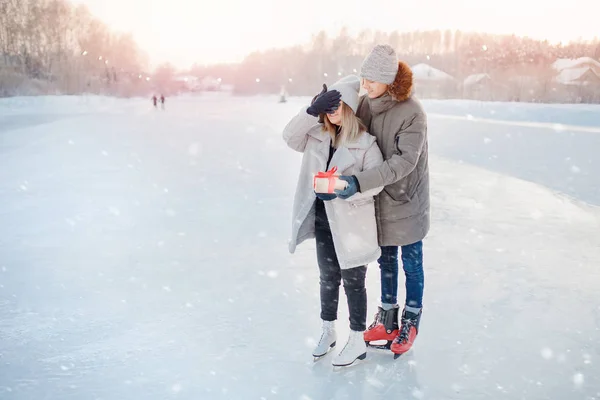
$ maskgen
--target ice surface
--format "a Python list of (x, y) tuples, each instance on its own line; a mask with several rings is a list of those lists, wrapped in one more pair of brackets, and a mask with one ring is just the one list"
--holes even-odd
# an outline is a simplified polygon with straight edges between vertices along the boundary
[[(370, 351), (364, 364), (333, 372), (329, 356), (314, 364), (310, 352), (319, 335), (318, 275), (313, 244), (303, 244), (293, 256), (287, 252), (293, 194), (301, 156), (286, 147), (279, 135), (283, 126), (307, 99), (293, 99), (278, 105), (276, 97), (230, 98), (216, 94), (171, 99), (168, 111), (153, 110), (146, 99), (58, 98), (0, 100), (0, 399), (157, 399), (371, 399), (594, 398), (600, 384), (598, 362), (600, 337), (599, 210), (587, 203), (600, 204), (598, 154), (600, 135), (568, 127), (580, 125), (593, 129), (591, 106), (549, 107), (492, 103), (428, 102), (431, 158), (432, 229), (425, 243), (426, 290), (423, 320), (414, 351), (396, 360), (389, 354)], [(379, 293), (378, 267), (371, 264), (368, 274), (369, 320), (375, 312)], [(340, 344), (348, 334), (346, 305), (342, 290), (338, 330)], [(556, 120), (538, 118), (550, 113)]]

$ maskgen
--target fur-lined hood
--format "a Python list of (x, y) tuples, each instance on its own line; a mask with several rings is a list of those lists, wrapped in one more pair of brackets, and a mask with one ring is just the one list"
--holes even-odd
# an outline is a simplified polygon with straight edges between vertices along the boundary
[(388, 90), (389, 94), (393, 97), (393, 99), (399, 102), (402, 102), (406, 100), (411, 96), (413, 88), (413, 73), (409, 65), (403, 61), (399, 61), (398, 66), (399, 67), (394, 82), (389, 86)]

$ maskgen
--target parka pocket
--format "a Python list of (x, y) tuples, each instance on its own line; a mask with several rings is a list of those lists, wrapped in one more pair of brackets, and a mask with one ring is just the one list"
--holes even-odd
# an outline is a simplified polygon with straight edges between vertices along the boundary
[(395, 201), (399, 203), (406, 203), (410, 201), (409, 193), (408, 195), (407, 191), (407, 187), (408, 188), (406, 180), (402, 180), (393, 184), (392, 184), (385, 187), (384, 190), (389, 196), (391, 198)]
[(370, 198), (365, 198), (354, 200), (349, 200), (349, 205), (354, 208), (362, 206), (368, 204), (374, 203), (374, 198), (372, 197), (368, 197)]
[(417, 188), (418, 179), (418, 172), (415, 170), (403, 179), (393, 184), (386, 186), (384, 190), (391, 198), (397, 202), (402, 203), (406, 203), (411, 201), (415, 196)]

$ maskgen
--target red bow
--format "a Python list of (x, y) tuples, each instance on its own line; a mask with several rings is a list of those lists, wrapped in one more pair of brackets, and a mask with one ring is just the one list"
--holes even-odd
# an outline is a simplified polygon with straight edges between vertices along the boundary
[(319, 178), (324, 178), (328, 179), (328, 193), (333, 193), (334, 191), (336, 179), (335, 178), (335, 173), (337, 172), (337, 168), (335, 165), (332, 169), (326, 172), (319, 172), (314, 176), (313, 183), (313, 187), (316, 187), (316, 179)]

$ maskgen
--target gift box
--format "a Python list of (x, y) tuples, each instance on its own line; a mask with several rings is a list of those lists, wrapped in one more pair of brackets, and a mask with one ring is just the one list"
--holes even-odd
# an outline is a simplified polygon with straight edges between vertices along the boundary
[(346, 188), (347, 182), (339, 179), (339, 174), (336, 174), (337, 170), (337, 167), (333, 167), (330, 171), (324, 172), (318, 172), (315, 176), (314, 174), (313, 185), (314, 191), (317, 193), (326, 193), (330, 194), (334, 193), (334, 190), (342, 190)]

